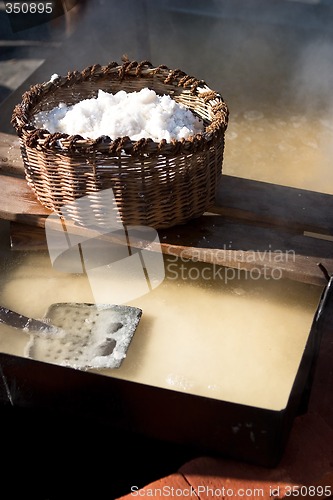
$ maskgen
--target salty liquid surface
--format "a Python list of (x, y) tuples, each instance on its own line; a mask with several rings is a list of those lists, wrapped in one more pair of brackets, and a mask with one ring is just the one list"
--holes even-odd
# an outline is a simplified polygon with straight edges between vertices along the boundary
[(223, 170), (225, 174), (287, 186), (333, 194), (333, 177), (331, 165), (333, 150), (333, 119), (323, 114), (312, 115), (283, 112), (273, 106), (263, 105), (259, 108), (251, 109), (232, 114), (226, 134), (226, 143)]
[[(127, 303), (143, 309), (142, 317), (122, 366), (118, 369), (101, 371), (105, 375), (165, 388), (278, 411), (286, 406), (290, 392), (301, 358), (322, 289), (286, 280), (249, 279), (243, 274), (235, 275), (234, 279), (227, 278), (224, 268), (199, 263), (176, 261), (174, 256), (165, 261), (166, 277), (162, 284), (150, 292)], [(40, 319), (53, 302), (94, 302), (94, 295), (86, 276), (62, 273), (52, 268), (48, 255), (41, 252), (3, 258), (2, 263), (0, 290), (0, 303), (7, 307)], [(25, 333), (0, 324), (0, 351), (23, 356), (30, 336)], [(98, 290), (99, 301), (114, 303), (117, 295), (124, 297), (124, 268), (119, 279), (111, 283), (106, 272), (99, 275)]]

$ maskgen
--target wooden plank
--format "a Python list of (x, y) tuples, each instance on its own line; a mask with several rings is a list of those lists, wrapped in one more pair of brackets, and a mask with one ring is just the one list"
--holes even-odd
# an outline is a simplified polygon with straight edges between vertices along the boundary
[(275, 278), (282, 277), (315, 284), (325, 284), (325, 278), (319, 264), (323, 265), (327, 270), (329, 274), (333, 273), (333, 245), (331, 241), (320, 240), (277, 227), (268, 227), (236, 221), (230, 222), (219, 216), (207, 215), (199, 219), (189, 222), (186, 226), (159, 231), (162, 244), (165, 248), (165, 253), (175, 254), (184, 259), (189, 259), (216, 264), (252, 272), (254, 277), (256, 271)]
[[(159, 231), (162, 252), (167, 255), (178, 256), (183, 262), (193, 260), (230, 268), (229, 277), (231, 279), (232, 270), (249, 272), (254, 279), (261, 275), (268, 279), (274, 279), (287, 278), (301, 282), (323, 286), (326, 282), (326, 278), (319, 264), (325, 268), (328, 274), (333, 274), (333, 242), (316, 239), (275, 228), (260, 227), (243, 223), (228, 222), (217, 216), (204, 216), (183, 226), (179, 234), (180, 228), (173, 228)], [(47, 246), (44, 232), (41, 228), (36, 235), (24, 226), (14, 225), (11, 232), (13, 250), (46, 250)], [(79, 234), (96, 240), (96, 249), (98, 249), (98, 242), (102, 240), (127, 246), (127, 240), (124, 234), (116, 233), (101, 235), (96, 231), (66, 223), (67, 231), (74, 234)], [(131, 233), (131, 245), (141, 248), (149, 249), (153, 251), (160, 247), (143, 241), (139, 236), (136, 241)], [(54, 224), (54, 228), (63, 229), (60, 225)], [(238, 275), (234, 272), (233, 277)]]
[(45, 223), (45, 217), (51, 213), (51, 212), (42, 206), (35, 198), (31, 189), (27, 184), (25, 180), (7, 175), (0, 175), (1, 196), (0, 199), (0, 218), (12, 221), (20, 222), (39, 227), (43, 227)]
[(228, 176), (223, 177), (217, 193), (215, 206), (210, 211), (234, 219), (247, 220), (253, 222), (266, 223), (270, 225), (277, 225), (304, 231), (312, 231), (329, 235), (333, 235), (333, 195), (326, 194), (246, 179)]
[(31, 225), (14, 222), (10, 223), (10, 241), (12, 250), (19, 251), (47, 251), (47, 244), (46, 240), (45, 231), (43, 227), (32, 227)]

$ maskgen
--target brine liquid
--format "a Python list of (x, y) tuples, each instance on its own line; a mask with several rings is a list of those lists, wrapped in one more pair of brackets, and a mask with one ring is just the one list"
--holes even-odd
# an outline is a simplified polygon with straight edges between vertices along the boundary
[[(285, 280), (252, 279), (240, 272), (231, 277), (224, 268), (206, 264), (182, 261), (170, 256), (165, 262), (166, 276), (162, 284), (147, 294), (127, 303), (143, 309), (143, 315), (121, 368), (102, 371), (104, 375), (257, 407), (278, 410), (285, 408), (301, 359), (322, 288)], [(26, 315), (41, 319), (50, 305), (57, 302), (94, 302), (94, 295), (85, 275), (63, 273), (52, 268), (47, 254), (39, 252), (22, 255), (8, 252), (2, 260), (0, 291), (0, 304)], [(97, 285), (95, 278), (94, 289), (98, 284), (98, 301), (115, 303), (116, 296), (124, 297), (124, 289), (132, 279), (127, 282), (123, 272), (111, 282), (104, 272), (99, 274)], [(0, 336), (0, 351), (23, 356), (28, 340), (26, 333), (1, 325)]]
[(332, 156), (333, 152), (333, 119), (324, 114), (320, 115), (292, 114), (284, 110), (281, 114), (276, 110), (263, 106), (259, 109), (251, 109), (232, 114), (226, 134), (226, 143), (223, 170), (225, 174), (297, 188), (333, 194)]

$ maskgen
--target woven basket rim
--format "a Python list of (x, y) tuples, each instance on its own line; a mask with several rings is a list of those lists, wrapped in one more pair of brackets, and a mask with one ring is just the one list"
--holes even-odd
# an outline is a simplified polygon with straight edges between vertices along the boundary
[[(220, 94), (209, 88), (204, 80), (199, 80), (178, 69), (171, 70), (166, 65), (155, 66), (149, 61), (138, 62), (125, 60), (122, 65), (114, 61), (104, 66), (97, 64), (87, 67), (81, 71), (73, 71), (64, 76), (52, 77), (49, 81), (35, 85), (23, 94), (21, 103), (17, 104), (14, 108), (11, 121), (19, 137), (23, 137), (28, 148), (38, 146), (44, 150), (57, 150), (63, 152), (71, 152), (75, 151), (83, 153), (96, 151), (112, 154), (119, 154), (123, 151), (128, 155), (155, 154), (174, 154), (181, 153), (188, 154), (209, 148), (216, 139), (220, 139), (225, 133), (228, 123), (229, 110), (224, 100)], [(71, 135), (59, 132), (51, 133), (47, 130), (34, 127), (31, 123), (33, 109), (58, 88), (70, 88), (74, 85), (82, 82), (89, 81), (96, 83), (102, 78), (113, 77), (117, 76), (120, 82), (126, 79), (154, 77), (156, 75), (165, 86), (182, 88), (184, 92), (201, 100), (203, 104), (209, 106), (213, 118), (203, 132), (191, 136), (187, 139), (174, 139), (168, 142), (163, 138), (159, 143), (149, 138), (143, 138), (135, 141), (126, 136), (113, 139), (106, 135), (102, 135), (96, 139), (85, 138), (80, 135)]]

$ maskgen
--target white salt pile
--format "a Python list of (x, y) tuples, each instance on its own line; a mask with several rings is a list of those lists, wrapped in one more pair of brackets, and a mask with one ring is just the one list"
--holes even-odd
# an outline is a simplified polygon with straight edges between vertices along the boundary
[(107, 135), (112, 139), (119, 137), (129, 136), (132, 140), (138, 140), (142, 138), (150, 138), (158, 142), (164, 138), (168, 143), (172, 139), (186, 139), (190, 136), (203, 131), (203, 124), (192, 112), (182, 105), (176, 102), (167, 95), (160, 96), (148, 88), (144, 88), (138, 92), (127, 93), (119, 90), (115, 95), (99, 90), (97, 97), (83, 100), (72, 106), (67, 106), (63, 103), (49, 111), (36, 114), (34, 124), (38, 128), (46, 129), (51, 133), (60, 132), (70, 134), (78, 134), (86, 138), (95, 139), (103, 135)]

